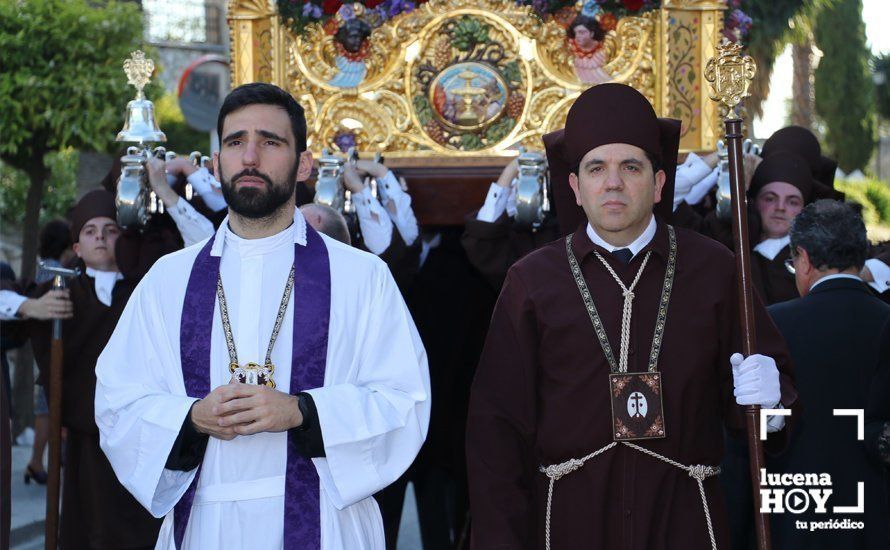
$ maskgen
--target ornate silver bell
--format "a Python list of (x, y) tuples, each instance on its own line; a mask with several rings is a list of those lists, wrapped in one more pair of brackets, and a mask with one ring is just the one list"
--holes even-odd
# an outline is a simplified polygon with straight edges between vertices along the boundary
[(166, 142), (166, 136), (159, 128), (154, 116), (153, 103), (147, 99), (143, 97), (129, 101), (127, 107), (127, 116), (122, 130), (117, 134), (116, 141), (120, 142), (151, 143)]
[(143, 89), (150, 79), (155, 66), (151, 59), (147, 59), (142, 51), (136, 51), (131, 54), (131, 58), (124, 61), (124, 69), (128, 79), (128, 83), (134, 86), (138, 92), (135, 99), (127, 103), (127, 114), (123, 129), (116, 135), (116, 141), (123, 142), (133, 142), (142, 144), (151, 143), (166, 142), (166, 136), (159, 128), (154, 116), (153, 103), (145, 97)]

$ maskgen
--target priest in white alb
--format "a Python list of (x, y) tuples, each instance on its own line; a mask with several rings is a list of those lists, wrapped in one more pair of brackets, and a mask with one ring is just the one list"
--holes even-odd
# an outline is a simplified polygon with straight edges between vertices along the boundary
[(411, 464), (426, 437), (430, 407), (430, 389), (426, 355), (413, 322), (386, 265), (377, 258), (315, 232), (295, 207), (294, 187), (312, 171), (303, 110), (289, 94), (270, 84), (249, 84), (235, 89), (226, 99), (219, 114), (220, 152), (215, 162), (230, 214), (211, 238), (159, 260), (136, 289), (97, 365), (96, 416), (102, 447), (121, 483), (156, 517), (165, 517), (156, 549), (265, 549), (384, 550), (382, 518), (372, 495), (397, 479)]

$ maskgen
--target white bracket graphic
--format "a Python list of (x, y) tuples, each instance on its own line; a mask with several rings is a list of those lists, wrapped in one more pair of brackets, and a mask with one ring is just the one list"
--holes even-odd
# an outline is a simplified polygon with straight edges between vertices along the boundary
[(768, 436), (767, 430), (768, 416), (791, 416), (792, 414), (791, 409), (774, 409), (760, 408), (760, 417), (759, 430), (760, 440), (765, 441)]
[(857, 438), (860, 442), (864, 440), (864, 409), (834, 409), (833, 412), (834, 416), (853, 416), (857, 417)]
[(857, 482), (857, 506), (834, 506), (833, 510), (835, 514), (860, 514), (864, 513), (864, 482)]

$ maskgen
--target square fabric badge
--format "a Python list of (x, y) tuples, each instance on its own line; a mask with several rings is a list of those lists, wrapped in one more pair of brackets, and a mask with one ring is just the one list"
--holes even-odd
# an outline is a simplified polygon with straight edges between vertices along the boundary
[(610, 386), (613, 426), (613, 440), (621, 441), (664, 438), (666, 434), (663, 412), (661, 374), (657, 372), (645, 372), (641, 373), (610, 373)]

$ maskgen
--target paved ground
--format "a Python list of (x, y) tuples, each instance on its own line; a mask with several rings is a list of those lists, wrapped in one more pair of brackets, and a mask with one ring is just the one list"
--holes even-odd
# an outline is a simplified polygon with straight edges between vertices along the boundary
[(43, 521), (45, 517), (45, 486), (38, 485), (32, 481), (29, 485), (24, 485), (23, 478), (26, 465), (30, 458), (31, 448), (23, 446), (12, 446), (12, 467), (11, 492), (12, 496), (11, 519), (11, 547), (17, 549), (30, 549), (39, 547), (30, 544), (37, 536), (42, 547), (43, 533)]
[[(43, 539), (45, 511), (45, 486), (36, 485), (32, 480), (30, 485), (23, 484), (23, 475), (31, 452), (30, 447), (13, 446), (12, 484), (12, 521), (11, 546), (12, 550), (41, 550), (44, 546)], [(407, 502), (404, 508), (398, 547), (398, 550), (422, 550), (413, 493), (413, 488), (409, 485), (406, 497)]]

